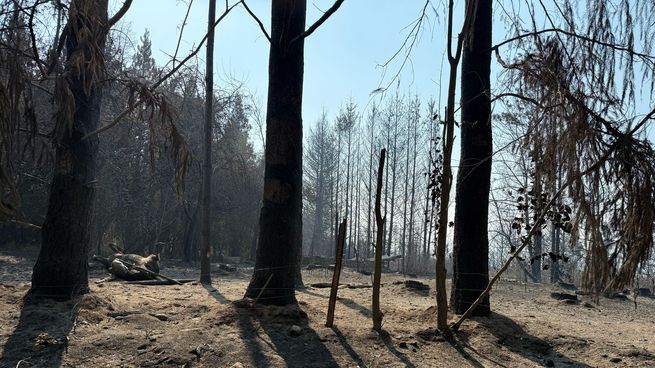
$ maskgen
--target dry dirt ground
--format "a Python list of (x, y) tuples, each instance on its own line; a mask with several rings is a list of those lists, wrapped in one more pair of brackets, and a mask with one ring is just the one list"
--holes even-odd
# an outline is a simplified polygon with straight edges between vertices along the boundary
[[(489, 318), (477, 318), (466, 322), (452, 340), (445, 340), (431, 329), (436, 324), (434, 293), (420, 294), (393, 282), (405, 280), (401, 275), (383, 274), (382, 301), (385, 334), (379, 335), (371, 330), (370, 289), (340, 288), (334, 328), (324, 328), (329, 289), (310, 287), (297, 293), (300, 309), (268, 307), (250, 309), (238, 307), (232, 302), (241, 299), (248, 280), (247, 268), (234, 276), (214, 276), (213, 287), (192, 283), (179, 286), (143, 286), (112, 282), (96, 284), (106, 274), (101, 270), (92, 271), (92, 293), (71, 302), (42, 301), (34, 304), (23, 299), (28, 289), (33, 257), (24, 258), (0, 250), (0, 367), (361, 367), (525, 367), (544, 366), (567, 367), (655, 367), (655, 300), (640, 297), (636, 309), (632, 300), (600, 299), (600, 305), (565, 304), (549, 297), (556, 287), (548, 285), (534, 286), (502, 281), (492, 295), (493, 315)], [(181, 278), (191, 278), (199, 276), (195, 268), (163, 262), (162, 273)], [(330, 281), (331, 275), (322, 269), (304, 272), (305, 284)], [(346, 270), (342, 275), (342, 283), (370, 283), (370, 277)], [(293, 325), (300, 327), (299, 336), (292, 336), (290, 331)], [(429, 278), (419, 280), (431, 284)]]

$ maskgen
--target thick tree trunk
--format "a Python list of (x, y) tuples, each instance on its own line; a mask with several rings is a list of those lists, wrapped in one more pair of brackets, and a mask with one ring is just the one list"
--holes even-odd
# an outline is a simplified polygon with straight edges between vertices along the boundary
[[(492, 140), (490, 100), (490, 72), (492, 24), (492, 1), (467, 0), (467, 9), (469, 1), (477, 1), (470, 35), (464, 35), (461, 84), (461, 156), (457, 179), (453, 259), (454, 269), (451, 305), (456, 313), (462, 313), (471, 305), (487, 286), (489, 280), (488, 273), (488, 212), (491, 166)], [(474, 311), (473, 315), (488, 315), (490, 311), (488, 296)]]
[[(302, 37), (291, 43), (293, 39), (304, 31), (306, 12), (306, 0), (291, 1), (274, 0), (272, 6), (271, 42), (269, 60), (269, 73), (265, 159), (265, 170), (263, 204), (260, 217), (260, 231), (255, 268), (251, 281), (246, 292), (246, 297), (254, 298), (260, 295), (259, 303), (281, 305), (296, 303), (295, 292), (296, 279), (299, 272), (299, 259), (302, 243), (302, 99), (304, 62), (303, 57), (304, 41)], [(272, 275), (266, 288), (263, 286)]]
[[(88, 261), (91, 211), (95, 192), (94, 185), (98, 144), (97, 136), (82, 141), (83, 136), (98, 127), (102, 97), (102, 81), (104, 69), (103, 53), (108, 27), (107, 14), (108, 0), (76, 0), (71, 3), (69, 12), (71, 19), (68, 24), (69, 30), (66, 42), (67, 60), (64, 73), (57, 84), (57, 89), (69, 88), (73, 100), (61, 102), (67, 98), (59, 96), (58, 126), (62, 136), (56, 145), (55, 167), (46, 217), (42, 229), (42, 246), (32, 274), (31, 294), (66, 299), (88, 292)], [(65, 116), (68, 108), (73, 108), (72, 116)], [(61, 89), (60, 94), (66, 93)]]

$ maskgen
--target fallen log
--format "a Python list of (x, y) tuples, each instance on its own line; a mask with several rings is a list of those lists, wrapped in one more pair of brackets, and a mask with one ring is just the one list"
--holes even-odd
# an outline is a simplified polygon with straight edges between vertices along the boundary
[[(196, 279), (176, 279), (172, 281), (166, 280), (158, 280), (155, 279), (151, 280), (147, 280), (129, 281), (125, 282), (125, 284), (148, 285), (171, 285), (184, 284), (197, 281)], [(177, 283), (173, 282), (177, 280)]]
[(405, 287), (407, 288), (426, 292), (430, 290), (430, 286), (419, 281), (415, 280), (405, 280), (404, 283)]
[(577, 295), (573, 294), (564, 293), (558, 292), (552, 292), (550, 295), (551, 298), (558, 300), (570, 300), (577, 301), (578, 299)]

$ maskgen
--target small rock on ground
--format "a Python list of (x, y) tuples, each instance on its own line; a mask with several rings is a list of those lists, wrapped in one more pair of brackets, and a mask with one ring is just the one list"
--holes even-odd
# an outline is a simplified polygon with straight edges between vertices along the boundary
[(292, 336), (300, 336), (302, 332), (302, 328), (301, 327), (296, 325), (292, 325), (289, 330), (289, 335)]

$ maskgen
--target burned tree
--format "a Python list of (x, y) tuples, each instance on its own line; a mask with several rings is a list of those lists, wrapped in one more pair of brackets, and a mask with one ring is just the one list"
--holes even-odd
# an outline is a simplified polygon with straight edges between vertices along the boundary
[(312, 33), (339, 8), (344, 0), (337, 0), (329, 10), (315, 23), (305, 30), (306, 0), (276, 0), (272, 2), (271, 25), (271, 34), (266, 36), (270, 42), (268, 96), (267, 104), (265, 162), (263, 205), (260, 216), (260, 233), (256, 256), (255, 270), (245, 295), (264, 304), (296, 304), (295, 287), (299, 280), (302, 240), (302, 100), (304, 61), (304, 39)]
[(211, 253), (210, 240), (211, 188), (212, 166), (211, 160), (212, 144), (212, 132), (214, 116), (213, 105), (214, 93), (213, 85), (214, 81), (213, 76), (214, 31), (216, 0), (210, 0), (208, 12), (208, 33), (206, 55), (207, 56), (205, 81), (206, 83), (205, 106), (204, 145), (203, 179), (202, 194), (202, 229), (201, 252), (201, 272), (200, 281), (207, 284), (211, 283), (211, 268), (210, 261)]
[(84, 136), (98, 128), (102, 98), (102, 80), (104, 76), (104, 46), (110, 24), (107, 13), (108, 0), (75, 0), (70, 4), (68, 21), (65, 31), (66, 62), (64, 72), (57, 78), (55, 95), (58, 110), (56, 114), (57, 126), (55, 168), (46, 218), (42, 228), (42, 244), (32, 277), (31, 294), (67, 298), (88, 292), (88, 272), (89, 230), (93, 198), (98, 140), (97, 136), (83, 141)]
[[(462, 104), (461, 115), (461, 151), (460, 164), (457, 177), (453, 259), (453, 281), (451, 307), (457, 313), (461, 313), (467, 309), (485, 288), (488, 282), (488, 211), (491, 170), (492, 140), (490, 90), (490, 78), (492, 19), (492, 8), (491, 1), (467, 0), (466, 5), (472, 7), (470, 32), (464, 35), (462, 58), (461, 93)], [(475, 315), (488, 315), (490, 311), (488, 298), (476, 310)]]

